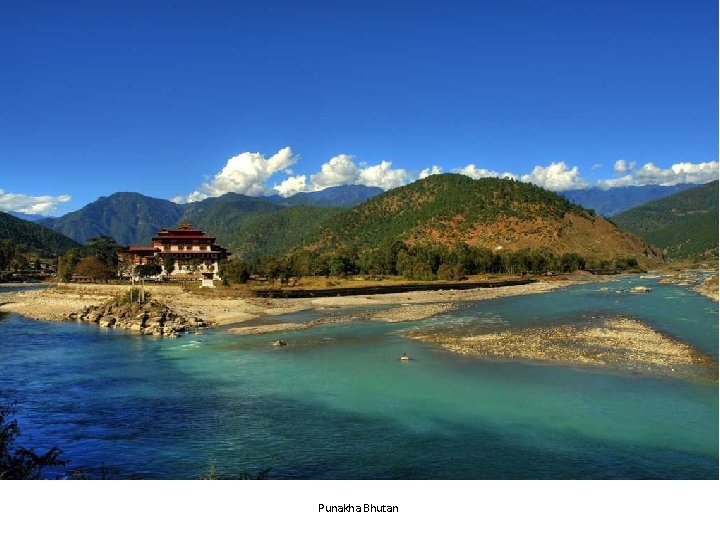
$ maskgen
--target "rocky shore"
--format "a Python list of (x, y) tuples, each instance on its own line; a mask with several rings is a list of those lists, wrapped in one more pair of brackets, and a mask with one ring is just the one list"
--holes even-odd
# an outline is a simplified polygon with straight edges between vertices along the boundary
[(689, 271), (678, 271), (662, 275), (659, 281), (660, 284), (670, 284), (688, 287), (695, 292), (707, 297), (716, 302), (719, 302), (718, 285), (718, 274), (716, 273), (708, 276), (707, 272)]
[(523, 359), (562, 364), (582, 364), (633, 372), (718, 379), (717, 365), (711, 358), (689, 346), (659, 332), (639, 321), (625, 317), (608, 317), (566, 325), (545, 326), (479, 334), (410, 332), (407, 337), (439, 345), (456, 353), (501, 359)]
[(718, 275), (717, 274), (707, 278), (700, 284), (693, 287), (694, 291), (707, 297), (716, 302), (720, 301), (719, 300), (719, 286)]
[(171, 337), (176, 337), (188, 331), (195, 331), (208, 325), (201, 318), (193, 317), (187, 318), (175, 312), (167, 306), (159, 302), (151, 300), (143, 304), (126, 302), (116, 299), (97, 306), (85, 306), (81, 311), (69, 313), (66, 319), (81, 322), (94, 323), (106, 328), (117, 328), (148, 335)]

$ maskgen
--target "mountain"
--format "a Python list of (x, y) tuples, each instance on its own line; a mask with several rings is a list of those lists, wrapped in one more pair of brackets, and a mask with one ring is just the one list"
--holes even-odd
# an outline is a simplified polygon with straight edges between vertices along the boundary
[(14, 217), (28, 221), (33, 222), (39, 222), (45, 220), (51, 220), (55, 218), (53, 218), (36, 214), (29, 214), (21, 212), (8, 211), (6, 213)]
[[(93, 237), (101, 235), (112, 236), (120, 245), (135, 245), (147, 243), (158, 229), (187, 222), (216, 236), (221, 245), (240, 245), (248, 240), (248, 230), (243, 231), (235, 242), (234, 234), (254, 217), (278, 211), (291, 206), (316, 207), (350, 207), (383, 192), (381, 188), (353, 185), (331, 187), (317, 192), (297, 194), (286, 199), (278, 196), (266, 197), (253, 197), (232, 193), (187, 204), (177, 204), (167, 200), (153, 198), (137, 193), (121, 192), (100, 198), (80, 209), (58, 218), (38, 217), (37, 222), (82, 243)], [(323, 212), (313, 215), (312, 211), (302, 210), (298, 212), (288, 212), (277, 218), (280, 224), (289, 216), (293, 216), (294, 226), (306, 227), (317, 224), (317, 215), (324, 216)], [(298, 218), (302, 215), (307, 216), (307, 223), (298, 223)]]
[(507, 179), (487, 178), (476, 180), (456, 173), (431, 176), (381, 194), (339, 216), (330, 219), (320, 231), (311, 249), (318, 253), (371, 251), (378, 246), (401, 240), (408, 244), (436, 244), (451, 246), (457, 241), (498, 251), (512, 251), (524, 248), (541, 249), (557, 254), (574, 252), (594, 260), (610, 260), (620, 257), (656, 258), (648, 246), (639, 238), (619, 230), (615, 225), (559, 195), (532, 184)]
[(281, 204), (325, 207), (353, 207), (363, 202), (384, 192), (382, 188), (370, 186), (358, 185), (342, 185), (330, 187), (320, 191), (299, 193), (284, 199)]
[(313, 240), (328, 219), (346, 212), (344, 209), (332, 207), (291, 206), (274, 212), (256, 215), (247, 220), (244, 224), (230, 234), (226, 246), (233, 252), (246, 259), (258, 259), (264, 255), (281, 255), (294, 247), (303, 246)]
[(705, 254), (717, 257), (718, 245), (718, 180), (710, 183), (685, 190), (678, 194), (656, 200), (631, 209), (613, 217), (613, 221), (621, 228), (641, 236), (650, 243), (661, 248), (667, 249), (670, 258), (694, 258)]
[(44, 256), (55, 256), (62, 253), (71, 248), (79, 246), (76, 242), (65, 236), (43, 226), (10, 215), (4, 212), (0, 212), (0, 240), (10, 240), (16, 245), (30, 251), (38, 251)]
[(110, 196), (102, 197), (79, 210), (65, 215), (46, 223), (54, 230), (84, 244), (89, 238), (104, 235), (113, 237), (119, 245), (137, 244), (149, 240), (159, 228), (177, 225), (183, 213), (182, 207), (168, 200), (158, 199), (131, 192), (119, 192)]
[(216, 237), (219, 244), (225, 247), (235, 245), (233, 239), (236, 231), (245, 225), (248, 221), (257, 216), (279, 211), (284, 208), (265, 197), (251, 197), (234, 193), (228, 193), (221, 196), (207, 199), (181, 206), (184, 213), (177, 219), (181, 222), (185, 222), (203, 230)]
[(592, 188), (565, 191), (560, 193), (574, 203), (593, 210), (597, 213), (604, 216), (610, 216), (646, 202), (671, 195), (696, 186), (692, 184), (679, 184), (672, 186), (660, 186), (656, 185), (616, 187), (608, 189)]

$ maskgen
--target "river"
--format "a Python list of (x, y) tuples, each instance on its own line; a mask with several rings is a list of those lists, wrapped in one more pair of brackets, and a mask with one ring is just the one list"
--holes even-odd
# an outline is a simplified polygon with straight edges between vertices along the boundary
[[(612, 372), (601, 369), (457, 355), (402, 336), (404, 330), (430, 327), (452, 331), (465, 324), (479, 329), (520, 328), (543, 322), (562, 322), (595, 315), (622, 314), (638, 319), (718, 359), (718, 305), (684, 288), (635, 277), (623, 277), (608, 283), (577, 285), (547, 293), (469, 303), (459, 310), (424, 321), (398, 324), (361, 320), (274, 335), (240, 336), (217, 330), (165, 340), (82, 324), (37, 321), (0, 313), (0, 390), (5, 398), (17, 401), (17, 417), (22, 431), (21, 444), (42, 451), (55, 444), (71, 462), (67, 470), (79, 470), (87, 477), (132, 478), (198, 478), (215, 462), (219, 477), (236, 478), (269, 469), (269, 478), (361, 479), (400, 478), (494, 479), (527, 478), (718, 478), (718, 382)], [(652, 293), (636, 295), (614, 293), (639, 284), (652, 286)], [(281, 336), (288, 346), (275, 349), (270, 343)], [(405, 351), (414, 359), (406, 364), (397, 360)]]

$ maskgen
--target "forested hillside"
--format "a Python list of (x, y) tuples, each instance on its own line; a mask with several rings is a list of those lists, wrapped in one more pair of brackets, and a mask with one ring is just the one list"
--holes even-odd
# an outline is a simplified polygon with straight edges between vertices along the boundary
[(667, 254), (671, 259), (694, 258), (702, 256), (716, 256), (718, 248), (718, 181), (689, 189), (675, 195), (650, 202), (624, 212), (613, 217), (613, 221), (621, 228), (641, 236), (651, 244), (667, 250)]
[(679, 184), (672, 186), (646, 185), (642, 186), (624, 186), (607, 189), (591, 188), (571, 190), (560, 193), (569, 200), (586, 208), (593, 209), (597, 213), (604, 216), (612, 216), (628, 209), (650, 201), (675, 194), (694, 186), (690, 184)]
[(245, 276), (256, 271), (268, 275), (331, 275), (358, 274), (380, 275), (397, 274), (413, 279), (461, 279), (464, 275), (476, 273), (525, 273), (564, 272), (585, 268), (622, 269), (657, 262), (657, 256), (642, 239), (623, 232), (606, 220), (556, 194), (534, 185), (509, 179), (487, 178), (475, 180), (457, 173), (431, 176), (379, 195), (356, 207), (329, 217), (314, 235), (307, 236), (283, 257), (268, 257), (258, 262), (233, 263), (228, 268), (228, 275)]
[(642, 255), (644, 250), (642, 242), (625, 234), (592, 212), (570, 202), (563, 197), (532, 184), (506, 179), (488, 178), (476, 180), (455, 173), (431, 176), (385, 193), (331, 220), (318, 236), (316, 251), (363, 250), (400, 240), (411, 245), (426, 243), (450, 245), (460, 240), (470, 245), (499, 249), (542, 248), (558, 253), (573, 251), (591, 256), (611, 258), (616, 255)]
[(273, 212), (253, 216), (229, 236), (227, 247), (237, 256), (250, 260), (257, 260), (266, 255), (280, 255), (295, 247), (304, 246), (314, 238), (327, 220), (335, 216), (347, 213), (346, 209), (336, 208), (293, 206)]
[(78, 243), (67, 237), (43, 226), (15, 217), (0, 211), (0, 240), (11, 242), (18, 248), (27, 251), (35, 251), (42, 256), (51, 257), (60, 254), (73, 247), (79, 247)]
[(119, 192), (107, 197), (102, 197), (79, 210), (47, 222), (51, 228), (83, 244), (91, 238), (103, 235), (112, 237), (121, 245), (137, 244), (150, 239), (161, 227), (174, 226), (182, 216), (184, 209), (171, 201), (149, 197), (136, 193)]
[[(379, 188), (355, 185), (344, 185), (309, 193), (300, 193), (287, 198), (277, 197), (251, 197), (234, 193), (230, 193), (187, 204), (177, 204), (167, 200), (153, 198), (137, 193), (119, 192), (106, 197), (102, 197), (80, 209), (58, 218), (41, 218), (38, 222), (81, 243), (91, 238), (103, 235), (113, 237), (120, 245), (138, 245), (148, 243), (153, 235), (162, 227), (172, 227), (184, 222), (189, 223), (217, 237), (219, 243), (234, 246), (240, 245), (247, 237), (247, 230), (240, 231), (253, 218), (295, 206), (330, 207), (352, 207), (383, 191)], [(293, 216), (293, 224), (302, 228), (315, 227), (318, 223), (316, 217), (330, 214), (321, 210), (315, 217), (310, 211), (287, 212), (285, 216)], [(308, 215), (307, 223), (299, 223), (300, 215)], [(279, 216), (278, 223), (282, 223), (285, 217)]]

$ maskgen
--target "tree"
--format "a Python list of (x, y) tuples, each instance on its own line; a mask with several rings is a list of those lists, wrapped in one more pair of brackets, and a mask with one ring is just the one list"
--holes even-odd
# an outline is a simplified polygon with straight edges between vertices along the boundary
[(79, 261), (80, 257), (78, 250), (74, 249), (69, 250), (58, 258), (58, 277), (60, 281), (65, 282), (71, 281), (75, 268)]
[(118, 261), (118, 252), (119, 246), (112, 237), (104, 235), (88, 239), (82, 251), (88, 256), (92, 256), (96, 257), (109, 266), (114, 268), (117, 267)]
[(14, 404), (0, 403), (0, 479), (18, 480), (23, 479), (39, 479), (44, 469), (64, 467), (68, 461), (59, 459), (62, 453), (57, 447), (53, 447), (44, 454), (38, 454), (32, 450), (16, 446), (15, 440), (21, 433), (16, 419), (8, 419), (15, 413)]
[(114, 276), (114, 269), (99, 258), (94, 256), (88, 256), (80, 260), (75, 267), (75, 273), (89, 277), (94, 281), (106, 281)]
[(168, 276), (174, 271), (175, 266), (175, 262), (174, 257), (170, 254), (165, 254), (163, 257), (163, 268)]
[(334, 276), (344, 276), (350, 271), (351, 267), (351, 263), (348, 257), (344, 255), (340, 254), (336, 254), (331, 256), (328, 262), (328, 266), (330, 274)]
[(154, 262), (150, 262), (143, 265), (136, 265), (135, 270), (136, 275), (142, 278), (150, 277), (155, 276), (161, 273), (162, 269), (160, 265)]
[(247, 283), (251, 274), (249, 265), (243, 260), (234, 259), (232, 260), (225, 260), (220, 265), (220, 275), (222, 279), (226, 279), (231, 282), (241, 284)]
[(10, 265), (14, 258), (17, 249), (15, 243), (8, 239), (0, 240), (0, 270), (4, 270), (10, 267)]

